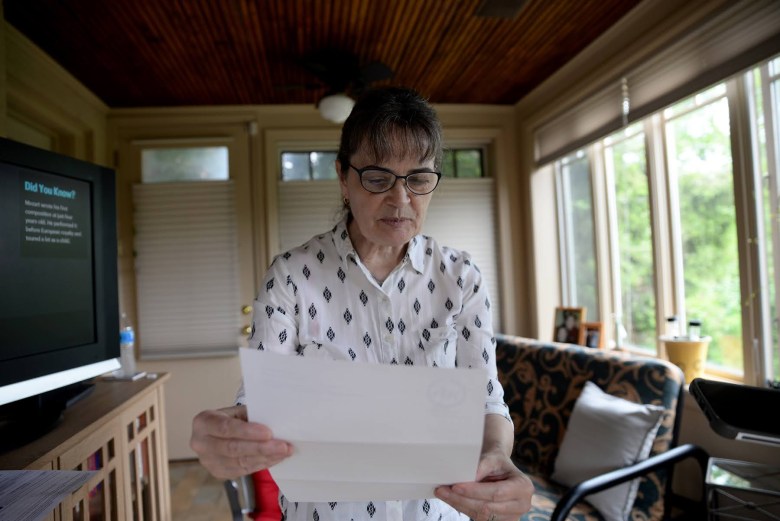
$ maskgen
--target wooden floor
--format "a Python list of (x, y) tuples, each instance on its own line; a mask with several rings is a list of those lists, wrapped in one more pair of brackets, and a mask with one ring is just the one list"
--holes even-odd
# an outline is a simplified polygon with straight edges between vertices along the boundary
[(172, 521), (231, 521), (230, 512), (222, 482), (212, 477), (196, 460), (188, 461), (172, 461), (169, 465), (171, 494)]

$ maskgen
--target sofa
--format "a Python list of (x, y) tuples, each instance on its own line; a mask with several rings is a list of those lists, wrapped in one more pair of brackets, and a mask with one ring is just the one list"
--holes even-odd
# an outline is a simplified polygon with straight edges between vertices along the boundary
[[(701, 448), (691, 445), (677, 447), (677, 436), (683, 396), (684, 382), (682, 371), (676, 366), (666, 361), (650, 357), (637, 357), (624, 352), (549, 342), (498, 333), (496, 340), (496, 358), (499, 376), (515, 427), (514, 461), (532, 480), (535, 486), (532, 510), (523, 517), (523, 521), (570, 519), (579, 521), (604, 520), (602, 513), (587, 501), (591, 495), (622, 483), (633, 483), (636, 493), (627, 518), (633, 520), (660, 520), (669, 518), (672, 504), (671, 478), (674, 464), (684, 459), (693, 458), (698, 462), (703, 475), (708, 456)], [(552, 479), (557, 465), (563, 468), (563, 462), (557, 460), (577, 400), (589, 380), (607, 394), (638, 404), (652, 404), (648, 408), (658, 409), (657, 430), (648, 439), (649, 454), (645, 459), (592, 477), (577, 485), (564, 485)], [(701, 516), (704, 503), (703, 499), (687, 506)], [(594, 456), (583, 450), (575, 459), (587, 459)], [(572, 431), (568, 438), (574, 443), (578, 442), (579, 433)], [(622, 426), (623, 420), (616, 420), (615, 427)], [(604, 440), (607, 447), (613, 441)]]

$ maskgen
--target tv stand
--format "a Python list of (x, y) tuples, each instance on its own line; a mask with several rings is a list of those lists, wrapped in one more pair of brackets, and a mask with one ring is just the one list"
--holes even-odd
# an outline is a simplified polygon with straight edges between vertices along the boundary
[(48, 520), (69, 521), (84, 519), (142, 519), (146, 521), (167, 521), (171, 519), (163, 385), (170, 375), (163, 373), (135, 381), (107, 381), (99, 378), (94, 381), (93, 389), (67, 408), (52, 429), (36, 439), (32, 439), (12, 450), (0, 453), (0, 470), (95, 470), (96, 474), (81, 488), (66, 498), (49, 516)]
[(88, 381), (82, 382), (67, 387), (66, 389), (68, 389), (64, 405), (66, 409), (90, 395), (95, 389), (95, 384), (93, 379)]

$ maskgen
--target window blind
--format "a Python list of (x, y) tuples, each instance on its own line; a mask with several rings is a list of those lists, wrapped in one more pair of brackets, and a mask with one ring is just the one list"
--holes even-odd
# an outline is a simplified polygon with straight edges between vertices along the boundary
[[(489, 290), (492, 305), (494, 328), (498, 329), (500, 325), (500, 303), (494, 186), (493, 178), (475, 179), (443, 179), (434, 193), (423, 230), (424, 234), (432, 236), (440, 244), (468, 251), (481, 272)], [(338, 181), (318, 181), (314, 182), (279, 182), (279, 252), (283, 252), (304, 242), (316, 234), (330, 229), (337, 221), (341, 204)]]
[(140, 354), (143, 359), (207, 356), (237, 351), (241, 326), (235, 198), (233, 181), (216, 182), (137, 184), (133, 186), (137, 295)]
[(480, 178), (478, 179), (443, 179), (434, 193), (423, 229), (423, 233), (432, 237), (440, 244), (469, 252), (480, 271), (487, 286), (490, 296), (494, 330), (501, 330), (501, 297), (499, 283), (499, 259), (497, 239), (496, 208), (493, 178)]
[(339, 184), (338, 180), (322, 180), (320, 181), (280, 181), (278, 190), (279, 196), (279, 253), (289, 250), (305, 242), (317, 234), (330, 230), (336, 223), (340, 215), (339, 211), (342, 206)]
[[(541, 165), (577, 149), (632, 122), (640, 119), (672, 103), (742, 71), (780, 52), (780, 7), (777, 0), (753, 0), (748, 2), (736, 2), (690, 30), (652, 57), (626, 71), (622, 71), (582, 102), (537, 128), (534, 133), (536, 163)], [(623, 106), (628, 100), (628, 113), (624, 115)]]

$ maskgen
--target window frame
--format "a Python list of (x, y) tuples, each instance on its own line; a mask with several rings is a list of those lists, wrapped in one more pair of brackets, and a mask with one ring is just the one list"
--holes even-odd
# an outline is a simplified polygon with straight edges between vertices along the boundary
[[(759, 70), (761, 78), (762, 100), (762, 110), (765, 118), (764, 124), (769, 197), (771, 201), (770, 216), (780, 216), (780, 55), (762, 64)], [(759, 281), (760, 288), (767, 287), (770, 283), (774, 284), (775, 292), (774, 304), (776, 316), (772, 316), (770, 298), (765, 292), (761, 293), (762, 307), (765, 311), (762, 332), (770, 349), (761, 350), (761, 381), (772, 379), (776, 382), (780, 380), (780, 369), (775, 373), (774, 356), (780, 357), (780, 339), (775, 345), (775, 335), (780, 335), (777, 330), (780, 326), (780, 275), (780, 222), (773, 218), (771, 228), (773, 280), (769, 279), (768, 270), (760, 272), (768, 277)], [(753, 159), (758, 166), (754, 169), (759, 192), (763, 189), (762, 172), (757, 140), (754, 140)], [(757, 108), (751, 106), (751, 131), (758, 132), (756, 123), (753, 119), (757, 112)], [(746, 88), (750, 93), (753, 88), (753, 76), (746, 76)], [(766, 263), (770, 262), (765, 250), (759, 253), (759, 259)], [(772, 75), (769, 67), (773, 61), (778, 70)], [(759, 230), (757, 237), (767, 237), (765, 230)], [(761, 210), (758, 215), (763, 215), (766, 210)], [(763, 204), (763, 196), (759, 199)], [(775, 89), (771, 88), (774, 81)]]
[(559, 257), (561, 264), (559, 275), (561, 279), (560, 292), (560, 302), (566, 306), (582, 306), (586, 304), (578, 298), (576, 266), (577, 249), (575, 245), (574, 232), (575, 227), (570, 213), (564, 209), (571, 201), (570, 184), (564, 176), (562, 160), (572, 158), (577, 161), (584, 160), (588, 168), (587, 177), (591, 198), (591, 219), (594, 228), (591, 247), (596, 255), (594, 266), (594, 286), (599, 289), (595, 299), (597, 303), (595, 313), (592, 309), (586, 313), (589, 322), (599, 322), (606, 324), (609, 317), (610, 299), (609, 286), (604, 285), (604, 279), (610, 275), (600, 265), (600, 261), (604, 256), (604, 242), (597, 230), (603, 230), (605, 219), (595, 204), (596, 194), (594, 190), (596, 179), (594, 172), (595, 153), (590, 146), (567, 154), (561, 161), (556, 161), (554, 170), (556, 191), (556, 216), (559, 228), (564, 230), (558, 236)]

